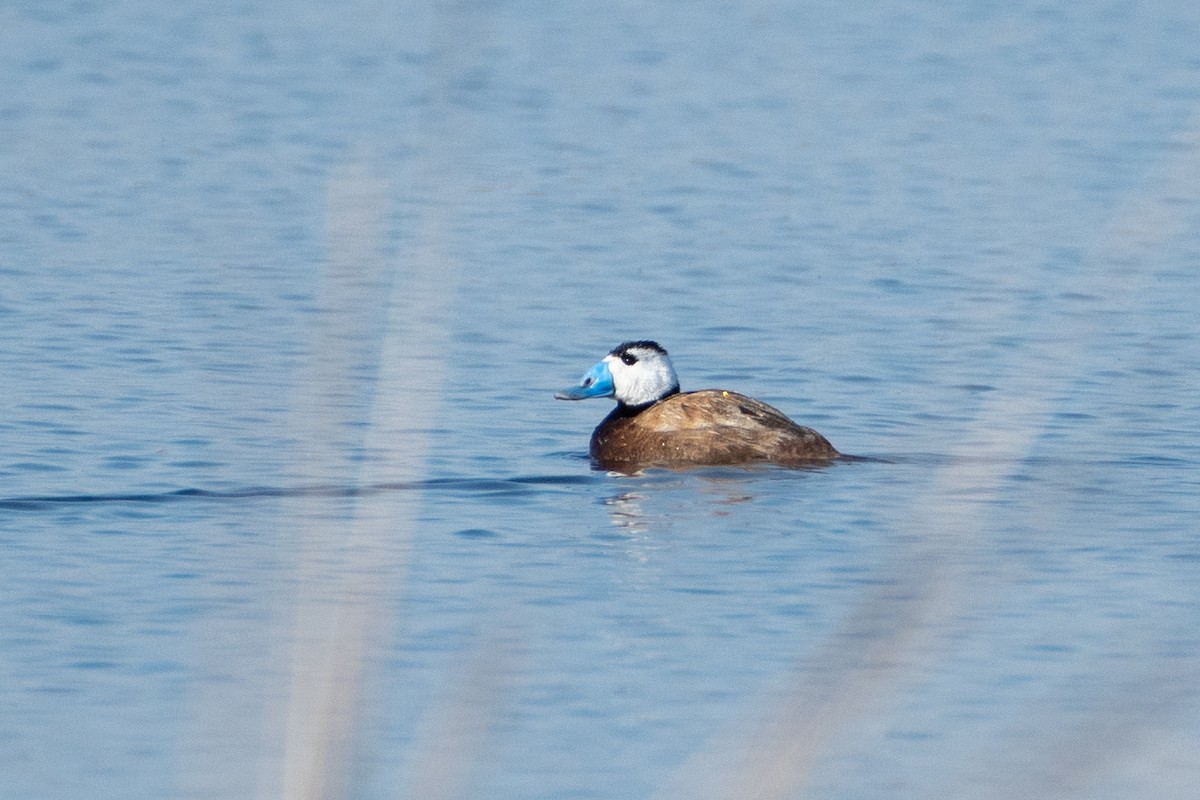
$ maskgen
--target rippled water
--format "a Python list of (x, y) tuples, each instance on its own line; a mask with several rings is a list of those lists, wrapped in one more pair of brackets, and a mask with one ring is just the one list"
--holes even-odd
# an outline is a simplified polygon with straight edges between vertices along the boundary
[[(693, 4), (582, 6), (543, 3), (166, 8), (137, 2), (14, 5), (0, 10), (0, 141), (0, 403), (0, 781), (11, 798), (252, 797), (1191, 797), (1200, 776), (1200, 401), (1200, 272), (1200, 11), (1165, 0), (1100, 8), (880, 3), (869, 7)], [(607, 403), (557, 403), (551, 397), (620, 340), (648, 336), (670, 348), (685, 388), (729, 387), (766, 400), (865, 460), (809, 470), (729, 469), (619, 477), (589, 469), (585, 447)]]

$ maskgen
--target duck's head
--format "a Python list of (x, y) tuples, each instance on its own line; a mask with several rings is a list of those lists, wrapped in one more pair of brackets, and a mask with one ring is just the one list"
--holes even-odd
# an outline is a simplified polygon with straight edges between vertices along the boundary
[(555, 398), (566, 400), (578, 400), (597, 397), (614, 397), (619, 404), (634, 407), (648, 405), (680, 391), (679, 382), (666, 350), (654, 341), (643, 340), (626, 342), (615, 348), (585, 374), (578, 385), (556, 393)]

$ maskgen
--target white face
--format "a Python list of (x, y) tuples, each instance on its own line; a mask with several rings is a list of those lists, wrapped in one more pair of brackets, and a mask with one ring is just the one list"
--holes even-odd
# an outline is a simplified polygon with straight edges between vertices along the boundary
[(603, 359), (611, 374), (614, 387), (614, 395), (617, 400), (628, 405), (636, 406), (654, 402), (679, 389), (679, 382), (670, 359), (662, 352), (650, 348), (632, 347), (623, 351), (622, 355), (610, 354)]

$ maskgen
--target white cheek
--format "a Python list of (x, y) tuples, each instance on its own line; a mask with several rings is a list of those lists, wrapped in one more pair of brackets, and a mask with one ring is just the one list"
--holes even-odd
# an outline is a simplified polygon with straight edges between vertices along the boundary
[(627, 365), (616, 356), (608, 356), (606, 360), (613, 379), (614, 391), (616, 398), (622, 400), (631, 400), (643, 391), (641, 384), (644, 377), (638, 364)]

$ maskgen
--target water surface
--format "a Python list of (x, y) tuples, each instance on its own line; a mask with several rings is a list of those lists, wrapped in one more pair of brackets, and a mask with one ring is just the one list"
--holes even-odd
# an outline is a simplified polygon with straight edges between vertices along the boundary
[[(132, 1), (1, 10), (0, 191), (0, 443), (0, 776), (11, 798), (266, 797), (1190, 797), (1200, 777), (1200, 594), (1198, 342), (1200, 11), (1162, 0), (1093, 9), (888, 3), (870, 7), (691, 4), (588, 6), (528, 3), (419, 7), (215, 4), (191, 12)], [(730, 387), (770, 402), (864, 460), (811, 470), (727, 469), (617, 477), (589, 469), (585, 447), (606, 403), (556, 403), (551, 396), (622, 339), (651, 337), (670, 349), (685, 388)]]

